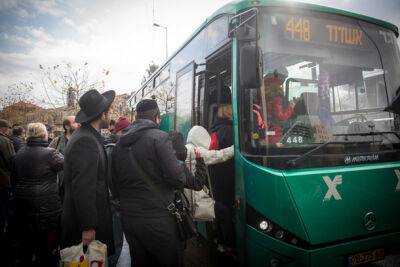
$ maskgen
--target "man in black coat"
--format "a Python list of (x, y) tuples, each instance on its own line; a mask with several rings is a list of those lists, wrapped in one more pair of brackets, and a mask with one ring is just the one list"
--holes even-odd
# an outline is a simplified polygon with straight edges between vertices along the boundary
[(20, 148), (24, 145), (24, 137), (23, 139), (24, 133), (24, 128), (20, 126), (14, 126), (12, 130), (12, 135), (10, 138), (12, 141), (14, 148), (16, 154)]
[(74, 132), (67, 145), (65, 152), (64, 172), (65, 194), (63, 206), (62, 221), (62, 248), (76, 245), (82, 242), (85, 245), (94, 240), (98, 240), (107, 245), (109, 255), (113, 254), (114, 249), (112, 223), (108, 190), (106, 181), (107, 173), (107, 160), (103, 145), (103, 139), (99, 132), (103, 128), (108, 128), (110, 120), (110, 108), (115, 96), (115, 91), (108, 91), (102, 94), (95, 90), (90, 90), (83, 95), (79, 100), (79, 104), (81, 109), (76, 116), (76, 122), (81, 123), (81, 127)]
[[(126, 238), (129, 244), (132, 260), (132, 266), (183, 266), (183, 242), (179, 239), (177, 224), (174, 217), (160, 199), (161, 196), (169, 204), (174, 198), (174, 191), (186, 188), (199, 190), (203, 187), (204, 181), (199, 181), (183, 168), (185, 163), (177, 160), (169, 135), (159, 129), (160, 119), (160, 113), (156, 101), (151, 99), (145, 99), (138, 103), (136, 110), (137, 114), (136, 120), (127, 130), (115, 147), (112, 154), (113, 176), (114, 185), (120, 197), (122, 224)], [(156, 195), (146, 182), (145, 178), (140, 176), (132, 163), (129, 153), (132, 153), (143, 170), (162, 194), (162, 196)]]
[(14, 148), (12, 142), (9, 137), (10, 125), (8, 121), (0, 119), (0, 266), (4, 265), (2, 259), (4, 258), (5, 252), (4, 246), (7, 245), (4, 240), (4, 232), (8, 217), (9, 211), (9, 205), (10, 189), (11, 185), (10, 180), (10, 175), (12, 167), (12, 163), (15, 153)]

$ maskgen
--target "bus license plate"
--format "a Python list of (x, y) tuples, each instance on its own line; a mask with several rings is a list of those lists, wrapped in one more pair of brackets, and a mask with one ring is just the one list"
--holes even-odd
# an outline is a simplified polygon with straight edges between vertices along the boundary
[(385, 256), (383, 247), (382, 249), (378, 249), (360, 253), (350, 256), (349, 259), (350, 266), (355, 266), (370, 262), (376, 261), (379, 260), (383, 260)]

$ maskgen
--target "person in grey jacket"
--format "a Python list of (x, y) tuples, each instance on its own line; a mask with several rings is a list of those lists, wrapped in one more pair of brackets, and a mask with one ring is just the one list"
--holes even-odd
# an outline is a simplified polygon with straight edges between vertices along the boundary
[(122, 224), (130, 249), (132, 258), (131, 263), (136, 266), (183, 266), (183, 243), (179, 237), (177, 223), (158, 196), (149, 187), (144, 177), (139, 176), (138, 171), (132, 163), (131, 156), (127, 153), (132, 153), (143, 170), (162, 194), (163, 198), (170, 202), (174, 199), (175, 191), (185, 188), (200, 190), (203, 186), (204, 181), (198, 181), (195, 177), (185, 170), (185, 163), (177, 159), (168, 134), (159, 129), (160, 119), (160, 113), (156, 101), (151, 99), (145, 99), (138, 103), (136, 110), (137, 114), (136, 120), (127, 130), (115, 147), (112, 156), (113, 174), (114, 185), (120, 197)]

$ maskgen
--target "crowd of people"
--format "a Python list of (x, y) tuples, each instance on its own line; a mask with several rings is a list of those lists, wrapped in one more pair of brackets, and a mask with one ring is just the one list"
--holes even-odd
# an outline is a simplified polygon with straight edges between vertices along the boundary
[[(80, 111), (74, 116), (68, 116), (63, 122), (64, 134), (49, 141), (48, 129), (41, 123), (29, 123), (25, 131), (20, 125), (12, 128), (6, 120), (0, 120), (0, 262), (0, 266), (59, 266), (60, 259), (59, 254), (60, 249), (80, 244), (87, 245), (96, 240), (106, 244), (110, 266), (116, 266), (121, 249), (124, 235), (129, 245), (132, 266), (183, 266), (185, 242), (180, 236), (176, 220), (152, 189), (148, 178), (166, 200), (172, 203), (182, 189), (201, 190), (207, 184), (208, 166), (210, 170), (213, 195), (216, 202), (215, 209), (217, 232), (216, 238), (220, 251), (232, 252), (235, 245), (234, 234), (233, 210), (234, 188), (232, 106), (227, 102), (218, 109), (218, 117), (210, 134), (202, 126), (194, 126), (189, 133), (186, 145), (182, 134), (177, 132), (166, 133), (160, 129), (160, 111), (154, 99), (144, 99), (137, 104), (135, 121), (131, 123), (125, 117), (110, 125), (112, 104), (115, 96), (115, 91), (108, 91), (102, 94), (95, 90), (89, 90), (79, 100)], [(112, 130), (110, 135), (103, 135), (103, 129)]]

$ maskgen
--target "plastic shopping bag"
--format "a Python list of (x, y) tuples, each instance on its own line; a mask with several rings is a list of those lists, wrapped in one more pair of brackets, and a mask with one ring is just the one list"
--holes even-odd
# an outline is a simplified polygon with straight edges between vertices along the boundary
[(84, 253), (83, 249), (83, 245), (81, 242), (79, 245), (66, 248), (61, 250), (60, 253), (62, 264), (63, 267), (108, 267), (107, 256), (107, 246), (99, 241), (96, 240), (91, 242), (88, 246), (86, 253)]

